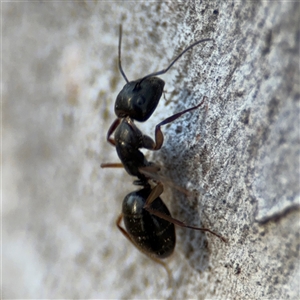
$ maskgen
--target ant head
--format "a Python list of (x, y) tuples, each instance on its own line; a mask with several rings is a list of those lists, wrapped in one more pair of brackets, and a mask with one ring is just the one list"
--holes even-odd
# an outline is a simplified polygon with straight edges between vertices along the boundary
[(118, 118), (124, 118), (128, 116), (133, 119), (141, 122), (145, 121), (150, 117), (157, 106), (163, 91), (164, 85), (164, 81), (156, 76), (162, 75), (166, 73), (182, 55), (195, 46), (203, 42), (210, 41), (212, 39), (205, 39), (197, 41), (192, 44), (183, 51), (172, 61), (168, 67), (157, 72), (151, 73), (135, 81), (129, 82), (123, 70), (121, 62), (121, 52), (122, 30), (122, 25), (119, 26), (119, 44), (118, 48), (119, 60), (119, 69), (123, 77), (127, 83), (117, 97), (115, 105), (115, 112)]
[(149, 77), (140, 79), (126, 83), (122, 90), (118, 95), (115, 104), (115, 112), (118, 118), (123, 118), (128, 116), (131, 118), (140, 122), (146, 121), (150, 117), (157, 106), (162, 94), (165, 82), (161, 79), (157, 77)]

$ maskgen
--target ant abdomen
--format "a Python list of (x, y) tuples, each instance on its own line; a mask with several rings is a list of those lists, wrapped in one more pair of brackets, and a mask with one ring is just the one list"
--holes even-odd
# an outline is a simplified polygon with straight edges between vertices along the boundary
[[(150, 256), (158, 258), (165, 258), (171, 255), (174, 251), (176, 240), (174, 224), (155, 215), (147, 211), (144, 207), (147, 199), (151, 192), (151, 188), (148, 187), (128, 194), (123, 201), (122, 213), (125, 226), (128, 234), (133, 243), (143, 252)], [(152, 210), (158, 211), (163, 214), (172, 217), (168, 209), (159, 196), (151, 204)]]

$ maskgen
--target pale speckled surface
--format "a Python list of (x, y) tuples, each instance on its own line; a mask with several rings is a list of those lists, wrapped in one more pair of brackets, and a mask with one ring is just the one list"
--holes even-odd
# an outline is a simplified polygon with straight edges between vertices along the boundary
[[(296, 299), (299, 295), (299, 69), (299, 38), (298, 3), (252, 3), (215, 5), (212, 1), (205, 4), (182, 3), (108, 2), (94, 2), (76, 3), (3, 3), (2, 92), (3, 110), (2, 287), (3, 298), (33, 298), (154, 299), (170, 297), (180, 299)], [(135, 188), (123, 170), (100, 170), (99, 163), (118, 161), (114, 149), (105, 142), (106, 131), (114, 118), (113, 107), (115, 97), (125, 83), (117, 68), (118, 25), (123, 22), (123, 67), (129, 79), (134, 79), (164, 67), (175, 54), (197, 38), (212, 37), (216, 40), (213, 44), (204, 44), (187, 55), (164, 77), (167, 103), (163, 98), (153, 117), (142, 128), (152, 136), (155, 124), (173, 113), (196, 104), (206, 95), (206, 107), (184, 117), (164, 129), (166, 140), (162, 150), (150, 155), (163, 166), (164, 175), (178, 185), (195, 191), (195, 196), (186, 197), (169, 187), (163, 196), (174, 216), (191, 224), (207, 226), (227, 237), (230, 243), (225, 244), (210, 235), (178, 228), (176, 252), (169, 261), (175, 288), (168, 291), (165, 271), (133, 248), (116, 229), (114, 222), (120, 210), (123, 197)]]

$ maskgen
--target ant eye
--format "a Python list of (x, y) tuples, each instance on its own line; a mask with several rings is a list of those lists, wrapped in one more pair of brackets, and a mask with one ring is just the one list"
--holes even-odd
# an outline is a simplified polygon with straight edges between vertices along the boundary
[(142, 96), (140, 96), (138, 97), (136, 102), (137, 106), (143, 106), (144, 105), (146, 101), (144, 97)]

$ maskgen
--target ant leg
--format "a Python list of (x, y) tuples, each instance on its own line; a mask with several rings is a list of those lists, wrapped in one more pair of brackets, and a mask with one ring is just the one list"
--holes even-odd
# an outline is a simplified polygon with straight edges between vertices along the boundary
[(152, 150), (159, 150), (163, 144), (164, 138), (160, 128), (161, 126), (172, 122), (184, 114), (191, 111), (196, 109), (201, 106), (204, 102), (205, 98), (207, 98), (205, 95), (202, 100), (199, 104), (195, 106), (178, 113), (175, 114), (167, 118), (158, 124), (156, 125), (155, 132), (155, 145), (153, 149), (149, 149)]
[(118, 217), (116, 221), (116, 224), (118, 228), (127, 239), (140, 251), (148, 257), (157, 263), (163, 266), (165, 269), (168, 275), (169, 280), (169, 284), (171, 282), (171, 278), (172, 278), (171, 272), (167, 265), (162, 261), (150, 255), (138, 246), (132, 239), (128, 233), (120, 224), (122, 220), (123, 216), (122, 212)]
[(99, 166), (102, 168), (124, 168), (123, 164), (121, 163), (103, 163)]
[(144, 208), (145, 209), (150, 213), (157, 216), (162, 219), (179, 226), (196, 230), (209, 232), (210, 233), (216, 236), (222, 240), (223, 242), (227, 242), (227, 240), (223, 237), (207, 228), (201, 228), (193, 226), (188, 225), (183, 222), (154, 209), (151, 208), (151, 203), (158, 197), (163, 193), (163, 185), (159, 182), (152, 190), (145, 203)]
[(145, 209), (149, 211), (151, 203), (162, 194), (164, 189), (163, 190), (163, 185), (162, 183), (158, 183), (151, 191), (151, 192), (148, 197), (145, 203), (144, 208)]
[(114, 146), (115, 146), (115, 141), (114, 139), (110, 137), (116, 129), (117, 128), (121, 121), (122, 120), (118, 118), (118, 119), (115, 120), (110, 127), (107, 133), (107, 141)]
[(152, 166), (141, 167), (139, 168), (139, 172), (143, 174), (148, 178), (153, 180), (155, 183), (159, 182), (163, 184), (171, 187), (179, 191), (187, 196), (189, 196), (193, 194), (193, 193), (184, 188), (177, 185), (166, 177), (163, 176), (157, 173), (160, 171), (160, 167), (156, 165)]
[(155, 174), (161, 170), (161, 167), (153, 163), (153, 165), (142, 167), (139, 168), (140, 173), (141, 173), (152, 179), (155, 179), (156, 181), (157, 178)]

